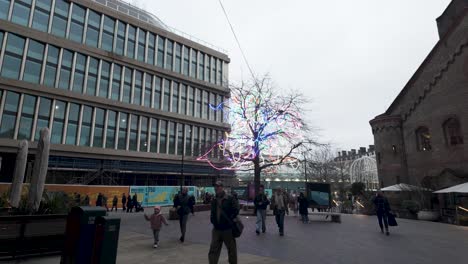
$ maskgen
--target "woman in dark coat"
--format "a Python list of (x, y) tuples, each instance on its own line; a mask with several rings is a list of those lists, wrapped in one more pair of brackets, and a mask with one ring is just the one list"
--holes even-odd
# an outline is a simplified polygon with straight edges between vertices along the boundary
[(309, 222), (308, 213), (308, 206), (309, 206), (307, 198), (305, 197), (303, 192), (301, 192), (297, 200), (298, 200), (299, 207), (299, 211), (303, 223), (307, 223)]
[(129, 213), (127, 212), (132, 212), (133, 208), (132, 203), (132, 196), (131, 198), (130, 193), (127, 198), (127, 211), (125, 212)]

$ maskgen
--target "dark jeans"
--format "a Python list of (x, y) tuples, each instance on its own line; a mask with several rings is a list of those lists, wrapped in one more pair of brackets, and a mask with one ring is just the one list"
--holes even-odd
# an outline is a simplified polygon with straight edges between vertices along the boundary
[(114, 207), (117, 212), (117, 205), (116, 204), (112, 206), (111, 211), (115, 210), (114, 209)]
[(285, 210), (278, 210), (275, 215), (275, 219), (279, 229), (279, 233), (282, 234), (284, 233), (284, 224)]
[(309, 221), (308, 214), (301, 214), (301, 218), (303, 223), (308, 223)]
[(266, 209), (257, 209), (257, 214), (256, 227), (256, 231), (258, 232), (263, 231), (261, 232), (266, 232)]
[(179, 221), (181, 233), (181, 236), (185, 238), (186, 228), (188, 218), (188, 214), (183, 214), (185, 215), (179, 215)]
[(159, 234), (160, 230), (153, 229), (154, 243), (156, 245), (158, 244), (159, 240)]
[(217, 264), (219, 260), (220, 255), (223, 243), (225, 244), (228, 251), (228, 258), (230, 264), (237, 264), (237, 252), (236, 241), (232, 234), (232, 229), (224, 230), (219, 230), (213, 229), (212, 234), (212, 239), (208, 256), (209, 260), (209, 264)]
[(386, 212), (377, 212), (377, 214), (379, 225), (382, 231), (385, 225), (385, 230), (388, 231), (388, 213)]

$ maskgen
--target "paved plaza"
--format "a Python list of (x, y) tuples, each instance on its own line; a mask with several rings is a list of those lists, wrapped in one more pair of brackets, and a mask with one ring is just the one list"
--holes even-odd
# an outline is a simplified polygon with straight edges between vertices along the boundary
[[(279, 237), (274, 222), (274, 217), (268, 217), (267, 233), (258, 237), (255, 233), (255, 218), (242, 216), (246, 227), (242, 236), (238, 241), (239, 257), (239, 263), (294, 263), (298, 264), (323, 263), (363, 264), (368, 263), (425, 263), (464, 263), (468, 246), (468, 228), (445, 224), (429, 222), (398, 219), (400, 226), (391, 230), (390, 237), (382, 235), (379, 231), (376, 218), (372, 216), (352, 215), (343, 215), (341, 224), (329, 222), (317, 217), (313, 218), (313, 222), (305, 225), (299, 222), (297, 217), (291, 216), (285, 218), (285, 237)], [(118, 258), (118, 263), (207, 263), (207, 255), (209, 246), (211, 226), (209, 222), (209, 212), (201, 212), (190, 218), (187, 232), (186, 243), (182, 244), (178, 243), (179, 234), (178, 227), (178, 221), (170, 221), (170, 226), (162, 228), (160, 239), (160, 248), (152, 249), (152, 235), (147, 223), (143, 218), (143, 213), (110, 213), (122, 218)], [(22, 261), (22, 263), (59, 263), (59, 257)], [(227, 263), (226, 249), (224, 247), (220, 263)]]

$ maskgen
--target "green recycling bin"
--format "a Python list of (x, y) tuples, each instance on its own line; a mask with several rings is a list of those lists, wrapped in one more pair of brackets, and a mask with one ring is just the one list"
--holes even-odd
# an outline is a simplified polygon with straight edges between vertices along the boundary
[(65, 245), (61, 262), (63, 264), (89, 264), (93, 255), (94, 241), (96, 229), (95, 221), (97, 217), (104, 216), (106, 215), (106, 210), (101, 207), (81, 206), (81, 207), (73, 207), (67, 218), (66, 234)]
[(101, 216), (96, 218), (96, 229), (94, 243), (93, 255), (93, 259), (92, 263), (107, 264), (112, 264), (116, 263), (118, 245), (120, 226), (120, 218), (112, 217), (105, 217)]

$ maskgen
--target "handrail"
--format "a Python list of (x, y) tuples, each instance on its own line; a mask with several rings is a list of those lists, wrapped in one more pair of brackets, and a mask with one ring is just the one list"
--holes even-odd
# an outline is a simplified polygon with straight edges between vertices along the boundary
[[(172, 27), (168, 26), (159, 19), (158, 17), (151, 13), (131, 4), (121, 0), (91, 0), (100, 4), (113, 9), (117, 11), (133, 17), (139, 20), (144, 22), (158, 27), (178, 35), (195, 42), (213, 49), (217, 51), (222, 53), (227, 54), (227, 50), (214, 45), (182, 31)], [(133, 13), (131, 9), (135, 10)]]

